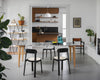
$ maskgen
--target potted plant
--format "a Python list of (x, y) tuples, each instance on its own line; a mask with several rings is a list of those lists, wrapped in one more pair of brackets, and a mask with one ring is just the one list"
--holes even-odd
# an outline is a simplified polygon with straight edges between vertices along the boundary
[[(5, 30), (7, 30), (7, 25), (8, 25), (10, 20), (8, 20), (8, 19), (2, 22), (1, 21), (2, 20), (4, 15), (3, 15), (0, 17), (0, 59), (5, 61), (11, 59), (12, 58), (11, 55), (7, 54), (3, 49), (4, 48), (9, 48), (9, 47), (12, 43), (10, 39), (9, 38), (4, 36)], [(1, 62), (0, 64), (0, 80), (6, 80), (3, 76), (7, 77), (3, 72), (6, 68), (4, 65), (3, 66)]]
[(94, 36), (94, 31), (91, 29), (86, 29), (87, 35), (88, 36), (90, 36), (90, 43), (91, 41), (91, 36)]
[(18, 12), (18, 15), (20, 19), (19, 22), (18, 20), (19, 25), (23, 25), (24, 23), (24, 16), (21, 16)]

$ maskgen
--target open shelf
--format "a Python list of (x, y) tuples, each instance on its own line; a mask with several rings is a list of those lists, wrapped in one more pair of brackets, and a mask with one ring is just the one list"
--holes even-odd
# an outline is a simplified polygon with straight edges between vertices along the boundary
[(10, 39), (13, 40), (20, 40), (18, 41), (28, 40), (25, 38), (23, 39)]
[(8, 25), (8, 27), (14, 27), (18, 26), (19, 27), (23, 26), (24, 27), (28, 25)]
[(28, 32), (6, 32), (9, 34), (26, 34)]
[(36, 22), (36, 21), (33, 23), (58, 23), (58, 21), (51, 21), (53, 22), (49, 21), (44, 21)]
[(37, 18), (59, 18), (57, 17), (34, 17)]

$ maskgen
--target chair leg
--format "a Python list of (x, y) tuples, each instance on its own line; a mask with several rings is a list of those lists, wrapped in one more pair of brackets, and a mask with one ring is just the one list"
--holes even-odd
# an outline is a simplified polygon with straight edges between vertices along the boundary
[(56, 53), (54, 49), (54, 56), (56, 56)]
[(52, 60), (52, 51), (50, 49), (50, 60)]
[(33, 70), (33, 62), (31, 62), (32, 72)]
[(83, 56), (85, 52), (84, 51), (84, 46), (83, 49)]
[(60, 76), (60, 61), (58, 59), (58, 76)]
[(52, 67), (52, 71), (54, 71), (54, 58), (53, 60)]
[(34, 77), (36, 77), (36, 62), (34, 62)]
[(61, 70), (63, 70), (63, 61), (61, 61)]
[(23, 74), (25, 77), (25, 73), (26, 65), (26, 60), (24, 64), (24, 69)]
[(68, 64), (69, 70), (69, 74), (71, 74), (70, 65), (70, 63), (68, 59)]
[(42, 64), (42, 60), (40, 61), (41, 69), (41, 73), (43, 73)]
[(80, 46), (80, 53), (82, 53), (82, 48)]
[(44, 49), (42, 52), (42, 59), (44, 59)]
[(46, 58), (47, 56), (47, 49), (46, 51)]

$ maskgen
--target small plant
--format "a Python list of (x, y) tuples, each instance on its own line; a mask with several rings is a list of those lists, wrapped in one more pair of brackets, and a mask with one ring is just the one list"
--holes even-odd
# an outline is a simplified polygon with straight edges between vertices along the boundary
[(18, 12), (18, 15), (20, 18), (19, 22), (18, 20), (19, 25), (23, 25), (24, 23), (24, 16), (21, 16)]
[(18, 12), (18, 16), (19, 16), (21, 21), (24, 21), (24, 16), (21, 16)]
[(94, 31), (91, 29), (86, 29), (87, 35), (88, 36), (90, 36), (90, 43), (91, 41), (91, 36), (94, 36)]
[[(2, 20), (4, 15), (3, 14), (0, 18), (0, 59), (5, 61), (11, 59), (12, 58), (10, 54), (9, 56), (3, 49), (4, 48), (9, 48), (9, 47), (12, 43), (10, 39), (9, 38), (4, 36), (5, 30), (7, 30), (7, 25), (8, 25), (10, 20), (8, 19), (2, 22), (1, 20)], [(7, 79), (3, 78), (3, 76), (8, 77), (2, 72), (7, 68), (3, 65), (1, 64), (3, 63), (0, 63), (0, 80), (5, 80)]]

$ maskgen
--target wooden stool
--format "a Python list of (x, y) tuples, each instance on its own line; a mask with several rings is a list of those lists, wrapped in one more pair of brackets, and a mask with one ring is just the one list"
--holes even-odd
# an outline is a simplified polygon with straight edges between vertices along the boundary
[[(25, 51), (24, 53), (25, 45), (19, 45), (17, 46), (18, 48), (18, 67), (20, 67), (20, 56), (22, 53), (22, 60), (23, 62), (23, 57), (25, 53)], [(22, 50), (21, 51), (21, 49), (22, 49)]]

